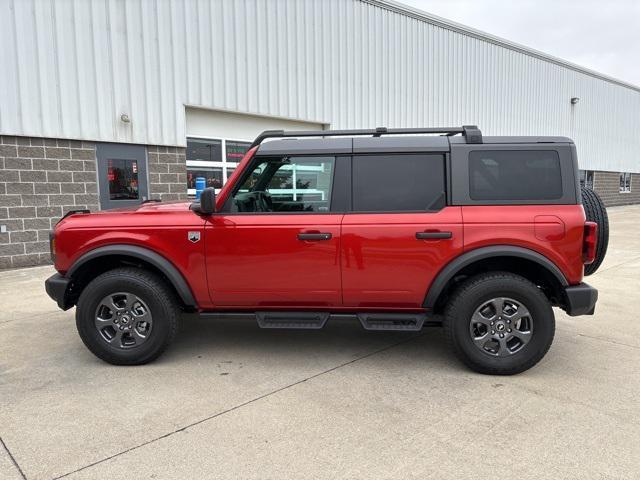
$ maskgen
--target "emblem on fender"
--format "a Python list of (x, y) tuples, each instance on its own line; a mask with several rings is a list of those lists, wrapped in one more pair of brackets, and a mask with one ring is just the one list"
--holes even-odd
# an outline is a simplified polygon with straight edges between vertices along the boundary
[(197, 243), (200, 239), (200, 232), (198, 231), (189, 231), (188, 234), (188, 240), (193, 243)]

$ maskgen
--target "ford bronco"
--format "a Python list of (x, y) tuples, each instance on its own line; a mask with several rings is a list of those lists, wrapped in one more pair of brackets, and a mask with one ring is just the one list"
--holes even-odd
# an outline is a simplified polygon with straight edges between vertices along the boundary
[(109, 363), (123, 365), (142, 364), (157, 358), (176, 336), (181, 312), (220, 316), (251, 315), (262, 328), (321, 328), (330, 320), (357, 319), (366, 330), (420, 331), (426, 325), (441, 324), (454, 352), (468, 367), (486, 374), (515, 374), (534, 366), (552, 345), (555, 327), (553, 307), (559, 307), (572, 316), (593, 314), (598, 292), (581, 280), (603, 261), (608, 239), (607, 213), (595, 192), (580, 188), (576, 147), (565, 137), (484, 137), (476, 126), (456, 128), (389, 129), (316, 131), (263, 131), (222, 189), (205, 188), (198, 202), (148, 202), (133, 208), (95, 212), (68, 212), (51, 233), (51, 252), (57, 273), (46, 281), (46, 290), (63, 311), (76, 305), (76, 324), (81, 339), (92, 353)]

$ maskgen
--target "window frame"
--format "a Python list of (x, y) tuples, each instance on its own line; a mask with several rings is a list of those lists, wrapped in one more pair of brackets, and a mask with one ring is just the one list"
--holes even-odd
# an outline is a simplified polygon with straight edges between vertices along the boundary
[[(473, 205), (481, 206), (502, 205), (573, 205), (578, 203), (580, 188), (578, 166), (571, 143), (544, 144), (538, 143), (504, 144), (496, 143), (487, 143), (485, 144), (452, 144), (448, 169), (450, 177), (449, 183), (450, 199), (450, 204), (458, 206)], [(560, 170), (562, 190), (562, 196), (557, 199), (529, 200), (475, 200), (470, 197), (469, 152), (478, 150), (485, 151), (553, 151), (557, 153), (560, 161)]]
[[(593, 190), (594, 190), (595, 186), (595, 171), (593, 170), (586, 170), (580, 169), (579, 174), (579, 178), (580, 186), (583, 187)], [(581, 173), (584, 172), (585, 176), (584, 185), (582, 185)], [(591, 176), (591, 181), (589, 184), (588, 178), (589, 180), (589, 176)]]
[[(371, 152), (354, 154), (350, 156), (350, 165), (351, 179), (349, 191), (349, 201), (350, 207), (347, 213), (352, 214), (414, 214), (418, 213), (433, 214), (438, 212), (450, 205), (448, 192), (449, 188), (448, 161), (448, 154), (441, 152)], [(442, 207), (436, 210), (356, 210), (354, 206), (354, 188), (353, 183), (355, 176), (353, 172), (354, 162), (353, 160), (358, 157), (387, 156), (415, 156), (440, 157), (443, 163), (443, 187), (444, 197)]]
[[(348, 157), (331, 152), (324, 152), (317, 154), (265, 155), (255, 155), (235, 183), (234, 187), (228, 196), (222, 208), (218, 213), (226, 216), (231, 215), (326, 215), (340, 213), (345, 213), (344, 190), (347, 184), (344, 181), (343, 174), (345, 170), (344, 165)], [(313, 211), (255, 212), (244, 212), (232, 211), (233, 199), (240, 189), (255, 167), (269, 158), (287, 158), (285, 157), (321, 158), (325, 158), (329, 157), (333, 158), (333, 169), (331, 181), (331, 188), (329, 202), (329, 208), (327, 212)]]
[[(630, 193), (631, 193), (632, 187), (632, 176), (631, 172), (620, 172), (619, 181), (620, 179), (619, 193), (623, 194)], [(628, 180), (628, 189), (627, 186), (627, 178)]]
[[(198, 168), (208, 168), (218, 167), (222, 169), (222, 185), (224, 186), (231, 175), (229, 173), (229, 168), (236, 169), (240, 162), (227, 162), (226, 149), (226, 142), (246, 143), (250, 145), (253, 140), (240, 139), (228, 137), (219, 137), (195, 135), (186, 135), (187, 145), (190, 139), (196, 140), (215, 141), (221, 141), (222, 161), (213, 161), (189, 160), (185, 158), (187, 171), (188, 173), (189, 167)], [(186, 188), (189, 197), (195, 197), (196, 189)], [(216, 194), (220, 193), (221, 188), (215, 188)]]

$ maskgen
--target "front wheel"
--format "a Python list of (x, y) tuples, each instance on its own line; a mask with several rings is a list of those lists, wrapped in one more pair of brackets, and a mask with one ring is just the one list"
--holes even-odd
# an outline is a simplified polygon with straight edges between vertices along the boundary
[(499, 375), (510, 375), (522, 372), (530, 368), (542, 359), (552, 344), (555, 331), (555, 319), (551, 305), (541, 290), (525, 278), (508, 272), (496, 272), (478, 275), (467, 280), (453, 293), (445, 312), (444, 328), (446, 336), (456, 355), (470, 368), (480, 373)]
[(172, 341), (176, 333), (179, 316), (179, 312), (175, 297), (164, 281), (156, 275), (144, 270), (132, 268), (118, 268), (100, 275), (88, 284), (80, 296), (76, 311), (76, 325), (82, 341), (93, 354), (106, 362), (117, 365), (137, 365), (147, 363), (158, 357)]

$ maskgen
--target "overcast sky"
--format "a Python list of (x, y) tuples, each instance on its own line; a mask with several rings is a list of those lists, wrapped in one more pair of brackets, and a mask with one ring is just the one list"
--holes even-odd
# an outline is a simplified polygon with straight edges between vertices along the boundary
[(640, 0), (402, 0), (400, 2), (439, 16), (544, 52), (635, 85), (640, 86)]

